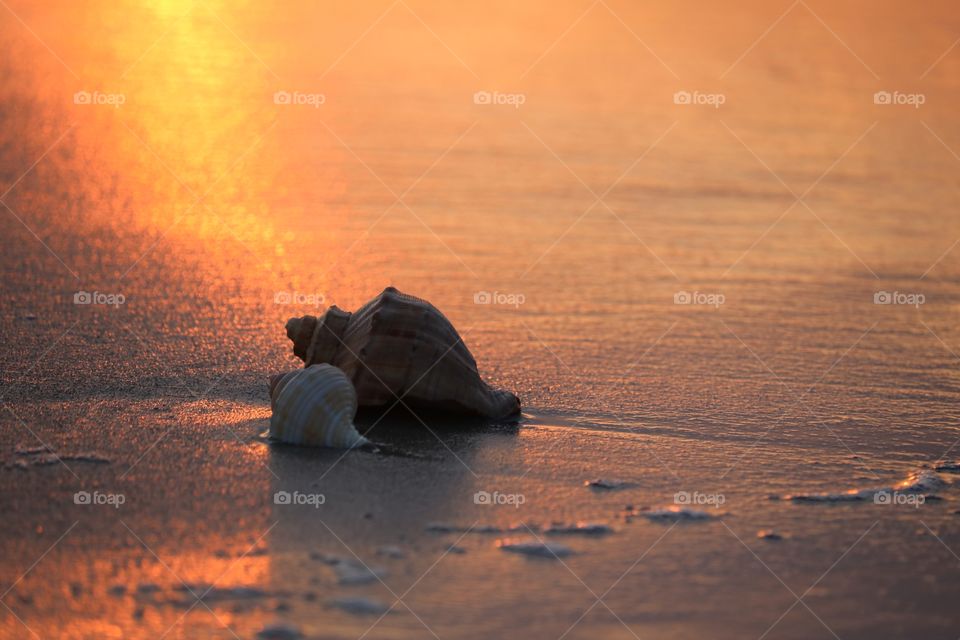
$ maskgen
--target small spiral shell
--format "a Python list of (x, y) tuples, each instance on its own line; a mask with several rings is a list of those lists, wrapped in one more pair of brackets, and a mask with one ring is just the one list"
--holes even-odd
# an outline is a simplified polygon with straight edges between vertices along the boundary
[(353, 423), (357, 408), (356, 394), (352, 383), (340, 369), (328, 364), (320, 364), (273, 377), (270, 383), (271, 403), (273, 411), (270, 423), (270, 436), (274, 439), (291, 444), (340, 448), (355, 448), (370, 442), (358, 432)]

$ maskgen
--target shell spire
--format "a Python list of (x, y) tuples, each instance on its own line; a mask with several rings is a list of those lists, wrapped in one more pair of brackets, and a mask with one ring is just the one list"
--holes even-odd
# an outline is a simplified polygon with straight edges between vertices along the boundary
[(449, 320), (429, 302), (389, 287), (353, 313), (331, 306), (321, 317), (309, 316), (290, 319), (286, 325), (287, 336), (293, 341), (295, 355), (305, 362), (305, 367), (326, 363), (339, 367), (355, 385), (359, 406), (390, 406), (400, 400), (409, 406), (442, 410), (499, 419), (516, 414), (520, 409), (519, 399), (508, 391), (492, 388), (481, 378), (474, 358)]

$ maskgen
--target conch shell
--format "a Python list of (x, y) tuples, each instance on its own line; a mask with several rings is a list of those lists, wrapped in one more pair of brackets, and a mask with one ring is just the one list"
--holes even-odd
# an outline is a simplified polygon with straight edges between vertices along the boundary
[(294, 353), (303, 360), (307, 369), (319, 363), (330, 363), (344, 371), (354, 385), (360, 406), (393, 406), (400, 397), (405, 405), (501, 419), (520, 411), (519, 399), (508, 391), (491, 388), (480, 377), (475, 360), (450, 321), (430, 303), (388, 287), (382, 293), (353, 313), (332, 306), (319, 318), (312, 316), (290, 319), (286, 325), (287, 336), (294, 342)]
[(274, 439), (291, 444), (340, 448), (356, 448), (370, 442), (358, 432), (353, 423), (357, 408), (357, 399), (353, 386), (343, 372), (331, 365), (324, 364), (273, 376), (270, 381), (270, 389), (272, 412), (269, 434)]

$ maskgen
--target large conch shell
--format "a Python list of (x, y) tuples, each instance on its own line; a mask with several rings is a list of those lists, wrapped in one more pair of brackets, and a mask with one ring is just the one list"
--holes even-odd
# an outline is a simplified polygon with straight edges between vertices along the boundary
[(353, 423), (357, 408), (357, 400), (353, 386), (343, 372), (331, 365), (325, 364), (273, 376), (270, 381), (270, 389), (272, 412), (269, 434), (274, 439), (291, 444), (340, 448), (353, 448), (368, 444), (368, 440), (358, 432)]
[(404, 405), (476, 415), (497, 419), (519, 413), (521, 403), (513, 393), (489, 387), (480, 377), (475, 360), (448, 319), (430, 303), (389, 287), (352, 314), (332, 305), (320, 318), (312, 316), (290, 319), (286, 325), (287, 335), (294, 343), (294, 353), (303, 360), (307, 368), (320, 363), (330, 363), (343, 370), (354, 384), (360, 406), (393, 406), (401, 398)]

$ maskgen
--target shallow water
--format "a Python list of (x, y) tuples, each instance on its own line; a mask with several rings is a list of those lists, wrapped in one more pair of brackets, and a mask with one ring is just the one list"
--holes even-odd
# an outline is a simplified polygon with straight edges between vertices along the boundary
[[(457, 5), (403, 1), (356, 5), (178, 2), (5, 3), (0, 9), (0, 227), (4, 241), (0, 356), (2, 453), (0, 635), (12, 637), (250, 637), (273, 620), (295, 625), (309, 637), (486, 637), (521, 632), (530, 637), (956, 637), (960, 538), (957, 491), (949, 485), (925, 502), (802, 504), (769, 496), (815, 495), (893, 486), (924, 467), (957, 458), (960, 271), (958, 200), (960, 18), (946, 1), (916, 6), (819, 2), (633, 6), (615, 2)], [(266, 376), (298, 365), (283, 331), (284, 320), (335, 304), (351, 310), (389, 284), (433, 301), (460, 329), (487, 378), (521, 395), (527, 415), (519, 427), (461, 431), (441, 422), (432, 434), (378, 425), (379, 438), (429, 454), (420, 459), (269, 448), (258, 439), (268, 416)], [(383, 581), (345, 586), (316, 554), (353, 555), (384, 572)], [(573, 550), (561, 561), (502, 552), (498, 539), (539, 537)], [(714, 518), (676, 523), (642, 514), (674, 505), (679, 491)], [(60, 454), (63, 464), (17, 464), (17, 449), (46, 445)], [(608, 536), (544, 535), (546, 528), (581, 523), (609, 524)], [(324, 494), (323, 506), (274, 504), (277, 491)], [(125, 496), (121, 506), (73, 504), (76, 491)], [(924, 96), (920, 107), (873, 103), (877, 91)], [(404, 600), (382, 619), (345, 610), (393, 600)], [(513, 497), (511, 504), (475, 504), (477, 491)], [(475, 104), (477, 91), (508, 93), (504, 104)], [(675, 104), (679, 91), (717, 102), (722, 106)], [(613, 491), (583, 486), (597, 477), (626, 483)], [(923, 304), (874, 304), (880, 292), (899, 292), (897, 301)], [(95, 304), (74, 304), (79, 291), (102, 293)], [(376, 554), (386, 544), (408, 552), (400, 559)], [(681, 291), (711, 304), (674, 304)], [(306, 104), (277, 104), (278, 90)]]

